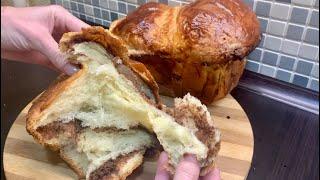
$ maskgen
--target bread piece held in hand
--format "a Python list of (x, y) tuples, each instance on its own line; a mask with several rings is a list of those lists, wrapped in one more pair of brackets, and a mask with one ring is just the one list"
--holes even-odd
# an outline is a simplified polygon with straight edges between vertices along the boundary
[(216, 157), (220, 147), (220, 132), (215, 128), (210, 115), (205, 106), (201, 104), (199, 100), (192, 96), (188, 95), (181, 99), (175, 99), (174, 107), (166, 107), (160, 103), (157, 88), (147, 70), (139, 64), (133, 64), (126, 58), (121, 59), (114, 56), (123, 51), (118, 46), (121, 41), (110, 34), (108, 30), (93, 26), (78, 33), (74, 32), (64, 34), (60, 42), (60, 50), (67, 54), (71, 63), (79, 65), (81, 69), (70, 77), (63, 75), (40, 96), (33, 104), (28, 114), (27, 121), (27, 130), (39, 143), (59, 152), (62, 158), (76, 171), (80, 178), (95, 179), (124, 179), (143, 162), (143, 153), (149, 148), (154, 148), (158, 141), (168, 154), (170, 167), (167, 168), (173, 173), (182, 156), (187, 153), (195, 155), (199, 161), (202, 168), (201, 173), (205, 173), (214, 166)]

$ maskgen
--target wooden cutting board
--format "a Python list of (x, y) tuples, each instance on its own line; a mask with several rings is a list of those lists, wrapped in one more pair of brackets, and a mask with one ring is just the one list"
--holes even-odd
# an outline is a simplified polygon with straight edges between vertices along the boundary
[[(59, 158), (58, 154), (44, 148), (35, 142), (32, 137), (26, 132), (25, 123), (25, 117), (32, 103), (24, 108), (15, 121), (8, 134), (5, 144), (3, 160), (5, 175), (8, 180), (25, 179), (52, 179), (56, 180), (65, 179), (77, 179), (76, 175), (67, 165), (64, 161)], [(236, 180), (245, 179), (250, 169), (254, 144), (252, 131), (250, 123), (244, 111), (234, 98), (230, 94), (225, 98), (212, 104), (208, 108), (214, 120), (216, 126), (220, 129), (222, 141), (217, 163), (218, 168), (221, 170), (221, 176), (223, 180)], [(143, 165), (136, 170), (128, 179), (145, 180), (153, 180), (156, 168), (156, 160), (146, 160)], [(173, 98), (163, 97), (165, 102), (170, 102)]]

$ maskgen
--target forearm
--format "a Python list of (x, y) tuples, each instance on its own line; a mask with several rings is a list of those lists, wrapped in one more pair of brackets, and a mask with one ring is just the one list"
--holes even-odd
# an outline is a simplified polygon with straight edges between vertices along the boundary
[(8, 6), (1, 6), (1, 58), (4, 58), (4, 53), (3, 55), (4, 51), (2, 51), (6, 48), (4, 46), (5, 36), (4, 38), (5, 34), (5, 24), (6, 16), (7, 16), (6, 14)]
[(4, 41), (5, 41), (5, 25), (4, 25), (6, 17), (6, 11), (8, 7), (6, 6), (1, 6), (1, 59), (13, 59), (12, 55), (8, 54), (6, 50)]
[(16, 24), (14, 20), (18, 18), (15, 18), (14, 16), (15, 12), (14, 12), (16, 8), (8, 6), (1, 6), (1, 57), (3, 57), (3, 50), (19, 50), (19, 48), (17, 49), (13, 46), (18, 42), (16, 37), (20, 38), (21, 36), (14, 30), (16, 30), (15, 25)]

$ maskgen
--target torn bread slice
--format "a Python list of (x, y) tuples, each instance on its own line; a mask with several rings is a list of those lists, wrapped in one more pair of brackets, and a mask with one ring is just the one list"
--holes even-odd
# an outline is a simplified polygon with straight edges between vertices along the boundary
[[(67, 123), (56, 121), (41, 127), (37, 129), (38, 133), (42, 135), (43, 139), (47, 141), (44, 143), (50, 147), (51, 149), (54, 144), (54, 149), (58, 149), (61, 157), (73, 168), (80, 178), (93, 179), (100, 179), (103, 177), (107, 179), (123, 179), (142, 163), (143, 155), (146, 149), (154, 145), (154, 137), (142, 129), (137, 128), (123, 131), (124, 130), (108, 129), (92, 129), (81, 126), (79, 120), (74, 120)], [(112, 163), (113, 168), (104, 169), (111, 166)]]
[[(152, 147), (157, 139), (169, 156), (169, 169), (172, 173), (185, 153), (195, 154), (201, 165), (201, 174), (204, 174), (214, 166), (215, 160), (220, 147), (220, 133), (214, 126), (213, 121), (207, 109), (199, 100), (187, 94), (183, 99), (179, 98), (175, 99), (175, 106), (170, 108), (162, 105), (163, 109), (159, 109), (156, 91), (152, 90), (153, 85), (148, 84), (144, 77), (148, 72), (137, 75), (129, 63), (125, 64), (122, 60), (113, 56), (111, 48), (118, 39), (113, 40), (109, 32), (100, 28), (93, 27), (78, 33), (66, 33), (60, 42), (61, 51), (69, 55), (69, 60), (81, 66), (81, 70), (70, 77), (64, 76), (55, 84), (50, 87), (33, 105), (28, 114), (27, 123), (27, 130), (38, 142), (55, 150), (59, 150), (61, 155), (80, 176), (90, 179), (96, 174), (105, 177), (111, 177), (125, 178), (125, 174), (129, 174), (140, 162), (138, 156), (130, 161), (128, 155), (132, 153), (142, 154), (147, 148)], [(134, 129), (142, 132), (144, 138), (149, 140), (138, 141), (143, 139), (136, 133), (131, 134), (132, 138), (138, 137), (137, 142), (128, 140), (127, 146), (119, 152), (115, 150), (102, 150), (97, 157), (85, 152), (95, 151), (105, 143), (99, 143), (88, 147), (87, 151), (79, 143), (84, 132), (91, 131), (102, 133), (95, 135), (98, 140), (106, 138), (106, 132), (113, 133), (119, 139), (122, 132), (132, 131)], [(108, 171), (111, 161), (114, 167), (119, 167), (118, 171)], [(132, 167), (131, 171), (122, 169), (122, 167)], [(127, 159), (124, 164), (121, 158)], [(144, 132), (141, 128), (146, 129), (148, 133)], [(101, 36), (105, 40), (102, 44)], [(136, 162), (134, 165), (128, 162)], [(73, 124), (70, 128), (68, 124)], [(156, 138), (151, 134), (155, 134)]]
[(77, 143), (75, 143), (68, 141), (68, 144), (63, 145), (59, 155), (76, 171), (79, 177), (93, 180), (94, 179), (98, 180), (103, 178), (108, 179), (124, 179), (131, 174), (133, 170), (140, 166), (142, 162), (144, 153), (147, 145), (150, 146), (152, 142), (149, 134), (142, 130), (130, 130), (118, 132), (112, 131), (107, 131), (97, 132), (87, 129), (84, 132), (79, 134)]

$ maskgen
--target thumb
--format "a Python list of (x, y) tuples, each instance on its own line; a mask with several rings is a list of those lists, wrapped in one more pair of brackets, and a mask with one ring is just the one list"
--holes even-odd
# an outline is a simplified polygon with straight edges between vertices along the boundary
[(174, 180), (182, 180), (180, 179), (187, 180), (198, 180), (200, 171), (200, 167), (198, 162), (195, 156), (193, 155), (186, 155), (180, 163), (178, 164), (174, 178)]
[(48, 57), (48, 58), (56, 68), (69, 75), (71, 75), (78, 71), (79, 69), (75, 66), (69, 63), (66, 58), (66, 57), (67, 56), (60, 52), (58, 45), (58, 43), (53, 39), (51, 35), (49, 35), (49, 38), (41, 38), (40, 46), (43, 46), (38, 48), (37, 48), (39, 52), (43, 53), (44, 55)]
[(168, 171), (167, 172), (166, 168), (168, 161), (168, 155), (164, 152), (163, 151), (160, 155), (157, 166), (157, 170), (155, 178), (155, 180), (168, 180), (170, 179), (170, 175)]

